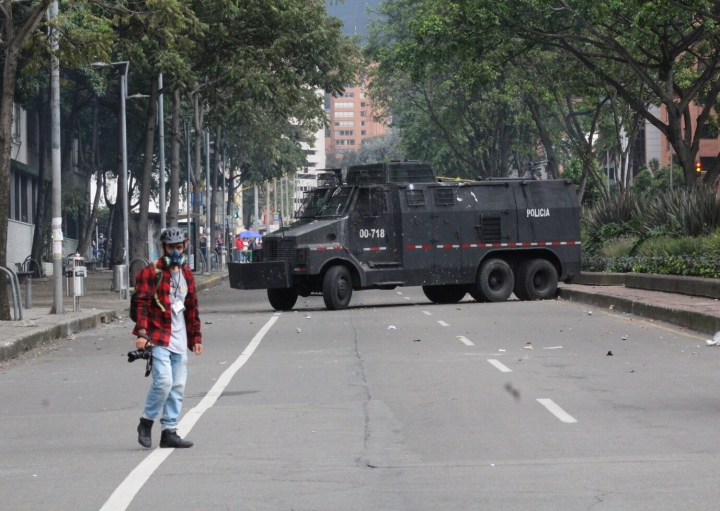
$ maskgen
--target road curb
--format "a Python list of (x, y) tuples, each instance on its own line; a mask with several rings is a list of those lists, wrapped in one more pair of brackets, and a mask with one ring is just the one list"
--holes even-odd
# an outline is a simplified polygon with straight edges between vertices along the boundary
[(0, 363), (9, 360), (42, 344), (56, 340), (74, 333), (96, 328), (103, 324), (107, 324), (120, 315), (120, 311), (114, 310), (101, 310), (87, 316), (63, 319), (56, 324), (36, 327), (30, 332), (13, 337), (5, 341), (0, 347)]
[(564, 287), (558, 289), (558, 296), (564, 300), (582, 303), (608, 309), (612, 304), (614, 311), (625, 312), (642, 317), (662, 321), (711, 335), (720, 330), (720, 317), (705, 313), (650, 304), (646, 302), (599, 293), (594, 293)]
[(211, 288), (219, 285), (228, 279), (228, 274), (221, 274), (223, 275), (212, 276), (203, 282), (196, 285), (196, 292), (201, 292)]
[[(106, 310), (96, 311), (92, 314), (83, 317), (63, 318), (53, 325), (41, 325), (37, 327), (23, 327), (19, 326), (16, 328), (32, 328), (33, 331), (14, 336), (0, 344), (0, 362), (4, 362), (31, 350), (42, 344), (56, 340), (74, 333), (97, 328), (102, 325), (110, 323), (113, 319), (127, 314), (127, 309), (123, 310)], [(221, 284), (228, 279), (227, 273), (211, 277), (196, 286), (196, 291), (201, 292)]]

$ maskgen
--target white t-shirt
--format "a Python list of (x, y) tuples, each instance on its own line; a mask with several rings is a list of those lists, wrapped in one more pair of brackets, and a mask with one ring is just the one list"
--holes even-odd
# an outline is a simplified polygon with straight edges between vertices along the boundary
[[(177, 272), (170, 271), (170, 301), (172, 313), (171, 316), (171, 338), (167, 349), (173, 353), (184, 354), (187, 352), (187, 333), (184, 312), (184, 304), (188, 289), (187, 282), (181, 269)], [(179, 306), (174, 306), (175, 303), (179, 303)]]

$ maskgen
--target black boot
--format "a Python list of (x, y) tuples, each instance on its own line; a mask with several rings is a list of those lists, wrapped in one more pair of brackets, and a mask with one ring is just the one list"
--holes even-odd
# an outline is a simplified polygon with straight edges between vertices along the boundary
[(143, 447), (147, 448), (151, 448), (151, 430), (154, 421), (140, 417), (140, 422), (137, 428), (138, 434), (138, 441)]
[(188, 448), (194, 446), (193, 442), (185, 440), (179, 437), (175, 429), (167, 429), (162, 431), (160, 443), (160, 448)]

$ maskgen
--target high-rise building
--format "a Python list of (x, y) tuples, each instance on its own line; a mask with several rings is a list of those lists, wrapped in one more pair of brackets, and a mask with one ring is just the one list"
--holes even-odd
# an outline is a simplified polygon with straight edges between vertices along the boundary
[(325, 137), (326, 154), (342, 158), (344, 154), (353, 151), (357, 151), (364, 140), (368, 138), (378, 136), (386, 133), (390, 119), (379, 122), (373, 120), (377, 114), (369, 97), (365, 82), (355, 85), (347, 85), (342, 96), (334, 96), (326, 93), (325, 102), (325, 107), (331, 126), (326, 130)]

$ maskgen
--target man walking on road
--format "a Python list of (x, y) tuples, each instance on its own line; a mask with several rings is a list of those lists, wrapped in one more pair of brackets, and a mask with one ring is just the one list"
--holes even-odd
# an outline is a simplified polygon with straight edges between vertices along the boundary
[[(138, 427), (138, 442), (144, 447), (151, 448), (151, 429), (154, 422), (162, 414), (162, 429), (160, 447), (177, 448), (191, 447), (194, 443), (182, 439), (177, 433), (177, 425), (182, 405), (187, 374), (187, 349), (199, 355), (203, 352), (198, 303), (194, 279), (185, 256), (187, 237), (186, 231), (173, 227), (163, 230), (160, 238), (164, 254), (155, 265), (149, 265), (139, 272), (136, 278), (137, 308), (137, 321), (132, 334), (137, 335), (136, 349), (151, 349), (152, 376), (153, 380)], [(161, 272), (159, 279), (156, 272)]]

